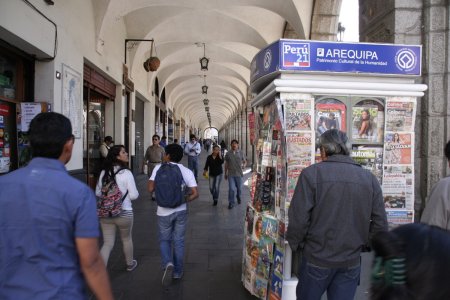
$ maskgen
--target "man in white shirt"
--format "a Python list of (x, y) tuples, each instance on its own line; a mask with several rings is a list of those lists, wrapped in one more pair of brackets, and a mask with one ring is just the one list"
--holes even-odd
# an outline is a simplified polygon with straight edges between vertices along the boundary
[(190, 142), (186, 144), (185, 143), (184, 152), (187, 156), (188, 154), (188, 167), (194, 174), (195, 179), (197, 182), (198, 174), (198, 157), (201, 152), (201, 147), (200, 143), (196, 139), (195, 135), (191, 134), (190, 137)]
[[(190, 191), (186, 197), (186, 201), (180, 205), (174, 208), (170, 208), (158, 206), (157, 211), (159, 231), (159, 240), (162, 262), (162, 266), (164, 273), (162, 280), (163, 285), (167, 286), (171, 283), (172, 279), (181, 279), (183, 275), (184, 240), (187, 223), (187, 202), (194, 201), (198, 196), (197, 185), (193, 172), (179, 163), (183, 156), (183, 148), (179, 145), (175, 144), (171, 144), (165, 147), (164, 163), (174, 164), (178, 166), (182, 175), (184, 183)], [(161, 165), (157, 165), (153, 171), (148, 183), (148, 189), (151, 194), (157, 185), (161, 184), (156, 177)], [(158, 203), (158, 194), (156, 200)], [(173, 243), (173, 252), (172, 249), (172, 241)]]

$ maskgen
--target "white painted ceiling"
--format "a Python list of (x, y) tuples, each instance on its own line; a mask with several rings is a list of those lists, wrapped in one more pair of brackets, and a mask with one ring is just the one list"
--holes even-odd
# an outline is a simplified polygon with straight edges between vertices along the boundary
[[(103, 31), (113, 22), (121, 19), (125, 23), (127, 39), (154, 39), (157, 55), (162, 62), (157, 72), (145, 73), (142, 64), (149, 56), (150, 48), (149, 43), (138, 43), (130, 57), (129, 65), (132, 77), (150, 75), (149, 79), (152, 84), (157, 76), (160, 93), (165, 88), (166, 106), (175, 111), (176, 118), (186, 118), (196, 127), (204, 128), (209, 126), (203, 102), (201, 87), (205, 83), (209, 87), (207, 95), (209, 102), (212, 126), (220, 129), (246, 104), (250, 77), (250, 62), (257, 52), (267, 45), (281, 38), (287, 21), (301, 38), (309, 37), (313, 0), (126, 0), (94, 0), (94, 6), (99, 37), (101, 40)], [(201, 71), (199, 60), (204, 54), (203, 43), (205, 44), (206, 57), (210, 59), (208, 71)]]

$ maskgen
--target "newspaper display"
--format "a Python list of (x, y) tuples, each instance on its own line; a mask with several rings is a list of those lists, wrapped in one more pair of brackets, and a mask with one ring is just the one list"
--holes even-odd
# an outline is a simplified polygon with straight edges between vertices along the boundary
[(290, 100), (286, 100), (284, 108), (285, 108), (285, 129), (288, 130), (311, 131), (312, 113), (312, 100), (310, 99), (302, 100), (304, 99), (294, 99)]
[(385, 133), (384, 158), (384, 165), (409, 165), (413, 164), (413, 160), (412, 151), (414, 146), (413, 143), (413, 133), (400, 133), (395, 132), (395, 133)]
[(378, 180), (380, 184), (382, 183), (383, 169), (383, 147), (370, 147), (360, 146), (351, 151), (351, 157), (365, 169), (369, 170)]
[(384, 159), (383, 182), (382, 186), (384, 203), (387, 214), (388, 223), (390, 228), (409, 223), (414, 222), (414, 157), (413, 153), (415, 136), (414, 132), (416, 103), (414, 97), (388, 97), (386, 104), (385, 129)]
[(385, 166), (385, 171), (383, 177), (383, 195), (385, 207), (387, 209), (393, 209), (414, 210), (413, 187), (413, 180), (412, 165), (410, 166), (401, 166), (389, 167)]
[(317, 103), (316, 106), (315, 116), (315, 120), (316, 128), (315, 126), (316, 136), (318, 137), (327, 130), (332, 129), (338, 129), (342, 131), (346, 131), (346, 108), (345, 104), (341, 103)]
[(311, 165), (312, 161), (313, 143), (312, 134), (308, 132), (286, 132), (287, 152), (287, 160), (288, 166), (293, 165), (300, 165), (306, 167)]
[(413, 223), (414, 219), (414, 211), (406, 210), (386, 210), (388, 222), (389, 231), (390, 230), (398, 226), (407, 224), (412, 223)]
[(391, 132), (413, 132), (415, 123), (415, 103), (414, 98), (410, 97), (393, 97), (388, 99), (386, 106), (386, 131)]

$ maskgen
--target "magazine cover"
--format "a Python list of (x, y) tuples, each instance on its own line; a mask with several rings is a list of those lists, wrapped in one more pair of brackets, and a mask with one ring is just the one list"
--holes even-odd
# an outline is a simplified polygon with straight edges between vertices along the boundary
[(265, 141), (263, 144), (263, 150), (261, 164), (263, 166), (272, 166), (271, 152), (272, 144), (271, 142)]
[(273, 240), (271, 241), (276, 242), (278, 235), (278, 220), (275, 218), (269, 215), (263, 215), (262, 221), (263, 231), (263, 236), (267, 238)]
[(260, 239), (262, 235), (262, 215), (258, 213), (255, 213), (254, 216), (254, 224), (253, 228), (252, 237), (254, 241), (259, 242)]
[(273, 240), (266, 237), (262, 237), (259, 241), (259, 245), (258, 243), (260, 253), (260, 257), (263, 261), (267, 263), (271, 263), (273, 259), (274, 240), (273, 242)]
[(409, 165), (413, 163), (412, 152), (412, 144), (413, 138), (411, 133), (388, 133), (385, 135), (384, 158), (384, 164), (387, 165), (392, 164)]
[(275, 275), (277, 274), (272, 274), (270, 282), (271, 282), (270, 286), (269, 295), (269, 300), (281, 300), (282, 294), (282, 290), (283, 282), (282, 277)]
[(281, 279), (283, 275), (284, 253), (280, 251), (281, 249), (280, 250), (277, 246), (274, 252), (274, 257), (273, 272), (278, 275)]
[(378, 180), (380, 184), (382, 183), (383, 167), (383, 147), (370, 147), (360, 146), (356, 149), (352, 149), (351, 153), (351, 157), (365, 169), (369, 170)]
[(315, 120), (316, 128), (315, 126), (316, 133), (316, 137), (318, 137), (327, 130), (332, 129), (338, 129), (344, 131), (346, 130), (346, 116), (345, 112), (346, 106), (342, 103), (316, 103), (316, 116)]
[(410, 132), (414, 131), (415, 109), (415, 102), (414, 98), (410, 97), (395, 97), (387, 99), (386, 108), (386, 131), (395, 131), (393, 132), (402, 131)]
[(365, 105), (367, 106), (354, 106), (352, 109), (352, 139), (356, 142), (382, 142), (381, 136), (379, 136), (378, 131), (378, 115), (379, 111), (377, 106)]
[(304, 167), (296, 165), (292, 165), (294, 166), (288, 166), (287, 171), (287, 197), (286, 202), (290, 202), (294, 193), (297, 182), (301, 172), (304, 168)]
[(258, 298), (262, 299), (266, 299), (267, 295), (267, 290), (268, 280), (266, 280), (257, 276), (256, 276), (254, 289), (254, 293)]
[(267, 280), (269, 279), (270, 266), (270, 262), (266, 261), (261, 257), (258, 260), (256, 271), (256, 275)]
[(247, 234), (251, 236), (253, 232), (253, 224), (255, 212), (253, 208), (249, 205), (248, 204), (246, 211), (245, 224), (247, 232)]
[(312, 129), (311, 125), (312, 115), (311, 117), (312, 109), (312, 101), (308, 99), (309, 100), (303, 100), (297, 99), (295, 100), (286, 100), (284, 108), (285, 114), (285, 126), (286, 130), (305, 130), (309, 131)]
[(255, 285), (255, 283), (256, 275), (254, 271), (252, 271), (250, 266), (248, 265), (247, 264), (244, 268), (244, 272), (243, 276), (244, 286), (246, 289), (252, 293), (253, 293), (253, 289)]
[(286, 134), (288, 167), (290, 165), (300, 165), (304, 167), (310, 166), (312, 163), (312, 153), (313, 149), (312, 138), (312, 134), (304, 132), (288, 132)]

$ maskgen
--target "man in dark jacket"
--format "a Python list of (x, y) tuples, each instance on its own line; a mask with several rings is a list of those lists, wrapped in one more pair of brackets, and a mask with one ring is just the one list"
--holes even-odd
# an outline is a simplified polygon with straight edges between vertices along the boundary
[(360, 271), (360, 254), (362, 247), (368, 245), (370, 236), (377, 231), (387, 230), (387, 222), (380, 185), (374, 175), (364, 169), (350, 158), (346, 134), (336, 129), (331, 129), (322, 134), (319, 141), (322, 162), (313, 165), (303, 170), (299, 178), (291, 203), (288, 214), (289, 218), (289, 224), (287, 232), (287, 239), (293, 251), (302, 251), (302, 257), (299, 270), (299, 282), (297, 286), (297, 299), (307, 300), (320, 299), (325, 290), (329, 299), (353, 299), (359, 279)]

